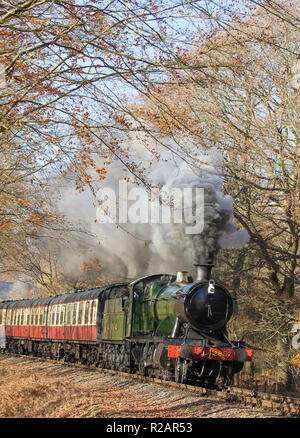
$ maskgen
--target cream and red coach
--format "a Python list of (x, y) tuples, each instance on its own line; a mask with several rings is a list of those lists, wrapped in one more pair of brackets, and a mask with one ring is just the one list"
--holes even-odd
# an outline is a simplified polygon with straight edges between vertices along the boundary
[(97, 324), (97, 318), (101, 320), (104, 310), (104, 305), (106, 300), (115, 296), (123, 287), (123, 283), (99, 288), (51, 297), (26, 300), (8, 301), (0, 302), (0, 348), (5, 348), (9, 342), (15, 346), (17, 345), (19, 350), (26, 349), (27, 343), (21, 342), (26, 340), (47, 341), (67, 341), (96, 343), (101, 335), (101, 325)]

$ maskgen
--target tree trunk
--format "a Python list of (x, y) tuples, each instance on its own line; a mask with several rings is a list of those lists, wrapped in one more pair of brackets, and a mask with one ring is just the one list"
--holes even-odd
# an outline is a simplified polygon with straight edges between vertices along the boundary
[(288, 391), (292, 390), (293, 386), (293, 377), (290, 364), (289, 357), (289, 352), (290, 348), (288, 336), (278, 335), (277, 346), (278, 353), (280, 354), (280, 358), (278, 364), (279, 368), (278, 375), (279, 380), (284, 390)]

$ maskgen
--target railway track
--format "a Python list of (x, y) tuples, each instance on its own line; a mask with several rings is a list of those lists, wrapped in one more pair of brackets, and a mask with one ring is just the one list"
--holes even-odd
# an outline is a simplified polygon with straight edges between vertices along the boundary
[(81, 368), (86, 370), (97, 371), (109, 375), (113, 375), (132, 380), (138, 382), (158, 385), (164, 388), (183, 391), (190, 395), (199, 396), (224, 402), (228, 402), (245, 407), (271, 412), (277, 415), (289, 417), (300, 417), (300, 398), (270, 393), (254, 390), (236, 387), (232, 387), (221, 390), (200, 387), (185, 383), (177, 383), (156, 378), (147, 377), (136, 374), (131, 374), (114, 370), (85, 365), (78, 363), (72, 363), (61, 360), (56, 360), (1, 351), (1, 355), (8, 357), (18, 357), (25, 358), (36, 361), (45, 362), (64, 365), (73, 368)]

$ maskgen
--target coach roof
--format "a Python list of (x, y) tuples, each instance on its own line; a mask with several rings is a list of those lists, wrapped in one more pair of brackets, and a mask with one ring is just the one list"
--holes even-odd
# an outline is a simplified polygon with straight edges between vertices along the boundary
[(33, 307), (46, 306), (49, 304), (56, 304), (74, 302), (90, 299), (97, 299), (103, 292), (108, 291), (117, 287), (123, 286), (127, 286), (129, 283), (117, 283), (99, 287), (101, 288), (94, 288), (86, 290), (81, 290), (74, 292), (69, 293), (45, 298), (27, 299), (17, 300), (8, 300), (0, 302), (0, 308), (16, 308)]
[(74, 302), (81, 301), (89, 299), (95, 299), (99, 297), (104, 292), (119, 286), (127, 286), (128, 283), (119, 283), (115, 284), (112, 284), (97, 288), (73, 292), (68, 294), (60, 295), (53, 297), (50, 304), (54, 304)]

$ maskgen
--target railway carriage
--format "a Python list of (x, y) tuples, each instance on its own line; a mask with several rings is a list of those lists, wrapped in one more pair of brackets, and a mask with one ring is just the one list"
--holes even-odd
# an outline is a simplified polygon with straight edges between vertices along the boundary
[(8, 301), (0, 303), (0, 347), (12, 352), (42, 356), (74, 362), (79, 361), (84, 363), (157, 377), (183, 382), (188, 380), (211, 385), (221, 384), (226, 385), (231, 383), (234, 374), (242, 369), (244, 361), (251, 360), (252, 352), (244, 343), (228, 340), (226, 326), (232, 314), (233, 308), (232, 298), (226, 288), (209, 279), (208, 270), (203, 269), (208, 278), (199, 278), (194, 282), (185, 272), (179, 272), (175, 275), (161, 274), (143, 277), (130, 283), (119, 283), (47, 298), (28, 300)]
[[(1, 310), (3, 314), (2, 319), (3, 324), (5, 320), (5, 333), (7, 338), (23, 338), (46, 339), (45, 326), (47, 307), (49, 299), (44, 299), (31, 300), (21, 300), (8, 302), (6, 306), (6, 314), (4, 313), (5, 309)], [(2, 307), (0, 302), (0, 309)], [(1, 316), (0, 321), (1, 323)]]

